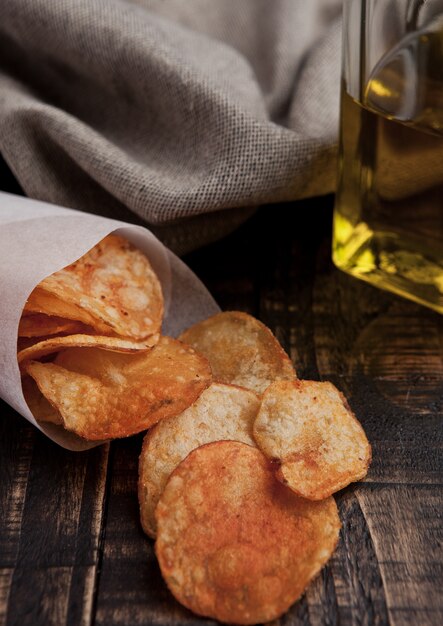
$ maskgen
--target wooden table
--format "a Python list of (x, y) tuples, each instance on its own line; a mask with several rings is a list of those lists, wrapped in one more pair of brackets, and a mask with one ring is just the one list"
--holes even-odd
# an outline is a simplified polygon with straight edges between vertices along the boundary
[[(292, 357), (300, 378), (330, 380), (348, 396), (350, 404), (363, 424), (373, 447), (373, 462), (366, 481), (336, 494), (343, 526), (336, 554), (297, 604), (279, 622), (287, 626), (382, 625), (443, 625), (443, 457), (443, 318), (430, 311), (377, 290), (334, 269), (330, 260), (330, 230), (332, 201), (331, 197), (262, 209), (233, 235), (185, 258), (215, 296), (222, 308), (249, 311), (270, 326)], [(166, 626), (213, 623), (190, 615), (174, 601), (161, 580), (150, 540), (140, 530), (136, 492), (138, 459), (142, 435), (114, 442), (83, 453), (69, 453), (50, 442), (5, 404), (0, 405), (0, 624), (9, 626), (92, 625), (101, 626), (151, 624)]]

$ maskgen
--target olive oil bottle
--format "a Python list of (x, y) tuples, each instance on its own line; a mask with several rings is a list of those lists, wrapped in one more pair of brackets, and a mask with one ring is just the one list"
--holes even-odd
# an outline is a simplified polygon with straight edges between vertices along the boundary
[(366, 85), (362, 86), (360, 99), (351, 98), (343, 81), (342, 88), (338, 186), (334, 216), (333, 245), (333, 260), (338, 267), (362, 279), (426, 305), (443, 313), (443, 22), (437, 22), (432, 30), (409, 34), (375, 66)]

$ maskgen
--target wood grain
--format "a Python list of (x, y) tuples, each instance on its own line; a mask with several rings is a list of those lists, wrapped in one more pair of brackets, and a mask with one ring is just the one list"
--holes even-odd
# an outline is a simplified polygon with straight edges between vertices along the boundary
[(6, 512), (0, 521), (0, 567), (2, 583), (0, 589), (1, 623), (29, 625), (40, 624), (90, 624), (91, 620), (99, 545), (103, 515), (103, 505), (106, 477), (108, 445), (83, 453), (70, 453), (58, 447), (2, 405), (2, 445), (0, 474), (2, 511)]
[(358, 490), (357, 498), (373, 539), (375, 554), (378, 561), (391, 622), (392, 625), (403, 624), (409, 608), (413, 607), (415, 615), (419, 615), (419, 622), (414, 622), (412, 616), (409, 623), (419, 623), (424, 625), (440, 624), (443, 613), (443, 599), (441, 591), (443, 530), (441, 514), (442, 489), (432, 485), (373, 485)]
[[(332, 381), (347, 395), (373, 446), (373, 462), (367, 479), (336, 494), (343, 527), (335, 555), (303, 596), (277, 623), (286, 626), (440, 626), (443, 622), (443, 317), (361, 283), (332, 268), (330, 257), (330, 226), (332, 203), (331, 197), (282, 206), (264, 208), (228, 238), (186, 257), (224, 309), (240, 309), (254, 314), (270, 326), (291, 356), (301, 378)], [(143, 535), (138, 519), (137, 466), (142, 436), (136, 436), (84, 453), (67, 453), (46, 440), (5, 405), (0, 406), (0, 625), (125, 626), (152, 624), (168, 626), (214, 624), (190, 614), (173, 600), (160, 577), (151, 541)]]

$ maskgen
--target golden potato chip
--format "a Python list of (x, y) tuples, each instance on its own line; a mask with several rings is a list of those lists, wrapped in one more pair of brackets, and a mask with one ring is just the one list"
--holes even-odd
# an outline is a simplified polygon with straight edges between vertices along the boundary
[(78, 347), (90, 347), (113, 351), (130, 353), (149, 350), (159, 341), (159, 335), (153, 335), (149, 337), (144, 341), (138, 342), (119, 337), (113, 337), (93, 335), (76, 334), (72, 335), (48, 338), (42, 341), (36, 343), (18, 352), (17, 357), (18, 363), (20, 364), (27, 360), (35, 360), (49, 354), (69, 348)]
[(70, 320), (74, 320), (93, 328), (97, 332), (101, 334), (108, 335), (114, 334), (112, 328), (100, 320), (95, 318), (89, 313), (78, 306), (65, 302), (56, 296), (37, 286), (29, 296), (23, 310), (22, 319), (32, 314), (45, 314), (51, 316), (56, 316)]
[(55, 316), (51, 316), (40, 313), (35, 314), (30, 314), (25, 316), (20, 319), (18, 330), (18, 336), (27, 338), (47, 336), (64, 333), (70, 333), (72, 334), (83, 333), (94, 330), (80, 322)]
[(33, 377), (42, 393), (60, 412), (65, 428), (88, 440), (99, 440), (127, 436), (144, 430), (160, 420), (179, 413), (194, 402), (200, 394), (210, 383), (212, 378), (209, 364), (205, 358), (197, 353), (190, 347), (176, 340), (161, 336), (159, 343), (146, 353), (126, 354), (93, 348), (70, 348), (59, 353), (53, 363), (41, 363), (34, 361), (25, 361), (24, 370)]
[(333, 497), (317, 503), (298, 497), (275, 479), (272, 465), (259, 450), (243, 443), (222, 441), (205, 445), (191, 452), (172, 473), (160, 498), (156, 511), (158, 534), (155, 548), (162, 573), (169, 588), (177, 600), (196, 613), (228, 623), (255, 624), (278, 618), (300, 596), (311, 579), (315, 577), (332, 553), (337, 543), (340, 525), (336, 506)]
[(139, 500), (142, 526), (147, 534), (154, 538), (156, 533), (155, 508), (169, 476), (178, 464), (194, 449), (206, 443), (221, 440), (235, 440), (254, 446), (252, 427), (260, 405), (259, 397), (252, 391), (236, 386), (213, 383), (199, 397), (193, 404), (180, 414), (160, 422), (149, 431), (145, 437), (140, 457), (139, 474)]
[(139, 340), (160, 331), (163, 313), (163, 297), (159, 281), (146, 256), (123, 238), (115, 235), (109, 235), (78, 260), (65, 268), (44, 279), (39, 287), (56, 296), (65, 302), (79, 307), (112, 328), (116, 334)]
[(330, 382), (299, 381), (289, 382), (281, 381), (271, 385), (264, 394), (259, 412), (254, 425), (254, 437), (259, 448), (271, 459), (280, 463), (276, 477), (301, 496), (314, 500), (323, 499), (354, 481), (361, 479), (366, 475), (371, 458), (371, 448), (363, 429), (351, 411), (343, 395)]
[(30, 337), (32, 338), (24, 337), (18, 337), (17, 340), (17, 352), (19, 352), (34, 345), (38, 343), (44, 339), (49, 339), (52, 337)]
[(291, 361), (269, 329), (259, 321), (246, 313), (233, 311), (217, 314), (191, 327), (182, 333), (180, 339), (191, 345), (208, 358), (213, 371), (214, 380), (221, 382), (235, 384), (252, 390), (261, 394), (273, 380), (294, 380), (296, 375)]
[(29, 376), (22, 377), (22, 386), (23, 394), (30, 410), (37, 421), (48, 422), (61, 425), (63, 422), (60, 414), (46, 399), (41, 393), (34, 380)]

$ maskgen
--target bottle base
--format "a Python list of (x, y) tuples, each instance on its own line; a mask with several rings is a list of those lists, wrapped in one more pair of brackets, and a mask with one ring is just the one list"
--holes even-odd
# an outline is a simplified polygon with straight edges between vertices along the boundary
[(351, 275), (378, 287), (409, 299), (443, 314), (443, 257), (433, 253), (428, 246), (425, 247), (418, 242), (395, 233), (372, 231), (365, 223), (361, 223), (353, 228), (351, 236), (344, 242), (336, 228), (333, 245), (333, 262), (340, 269)]

